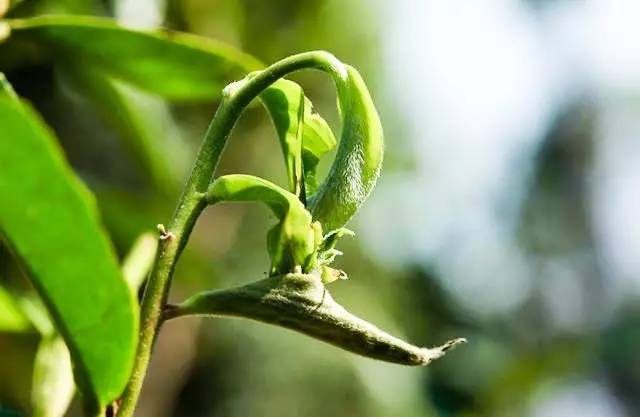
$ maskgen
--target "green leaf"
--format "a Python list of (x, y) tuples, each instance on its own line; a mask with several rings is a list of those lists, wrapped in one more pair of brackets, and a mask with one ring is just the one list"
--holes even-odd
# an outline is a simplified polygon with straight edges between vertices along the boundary
[(107, 76), (102, 71), (87, 64), (71, 65), (62, 65), (62, 76), (95, 110), (100, 118), (117, 133), (121, 141), (150, 183), (158, 189), (171, 192), (175, 190), (181, 177), (177, 168), (182, 166), (181, 153), (175, 141), (171, 142), (172, 115), (164, 102), (160, 98), (151, 96)]
[(317, 172), (317, 167), (320, 160), (325, 154), (335, 149), (337, 142), (332, 130), (326, 121), (317, 113), (313, 111), (313, 107), (310, 101), (306, 98), (303, 135), (303, 169), (304, 173), (306, 194), (311, 195), (317, 192), (318, 186)]
[(75, 389), (69, 352), (62, 338), (57, 335), (44, 336), (38, 348), (34, 364), (32, 389), (31, 394), (31, 417), (60, 417), (64, 416), (73, 396)]
[(346, 65), (346, 75), (344, 80), (338, 80), (338, 98), (342, 122), (342, 133), (336, 157), (326, 178), (315, 195), (311, 197), (309, 206), (315, 220), (319, 221), (327, 232), (343, 227), (362, 205), (375, 185), (380, 172), (383, 156), (383, 133), (381, 123), (374, 105), (366, 86), (358, 72), (352, 67)]
[(7, 290), (0, 286), (0, 332), (13, 332), (20, 333), (32, 330), (32, 327), (28, 319), (21, 310), (18, 304), (12, 295)]
[(297, 196), (301, 196), (303, 179), (302, 164), (302, 131), (303, 127), (305, 98), (302, 88), (296, 83), (284, 79), (280, 79), (260, 93), (260, 100), (265, 106), (273, 122), (278, 135), (285, 161), (289, 185), (289, 190)]
[(33, 111), (17, 102), (0, 98), (0, 229), (27, 272), (70, 350), (77, 384), (84, 396), (87, 406), (95, 411), (114, 400), (123, 390), (130, 374), (136, 347), (138, 319), (136, 305), (119, 269), (114, 252), (100, 224), (97, 211), (91, 194), (75, 176), (57, 145), (54, 137)]
[(332, 131), (324, 119), (318, 114), (313, 111), (313, 106), (310, 100), (305, 97), (303, 90), (297, 83), (284, 79), (279, 79), (261, 93), (260, 98), (270, 115), (278, 134), (287, 167), (290, 190), (298, 196), (301, 192), (301, 177), (304, 177), (305, 194), (310, 195), (315, 192), (317, 188), (316, 169), (321, 157), (326, 153), (334, 149), (336, 145), (336, 141)]
[[(70, 355), (63, 339), (59, 336), (50, 322), (43, 305), (33, 298), (22, 298), (20, 304), (23, 309), (33, 324), (43, 336), (36, 355), (32, 380), (31, 413), (32, 417), (60, 417), (65, 414), (75, 391)], [(123, 274), (132, 291), (136, 293), (151, 268), (157, 247), (157, 240), (152, 233), (145, 233), (138, 238), (124, 260), (122, 266)], [(0, 313), (3, 306), (2, 294), (3, 290), (0, 286)], [(22, 318), (27, 323), (27, 328), (31, 329), (26, 318)]]
[(271, 260), (271, 274), (291, 272), (298, 268), (305, 272), (313, 269), (316, 265), (317, 248), (322, 238), (322, 229), (318, 222), (312, 222), (311, 215), (295, 195), (264, 179), (248, 175), (235, 174), (220, 177), (214, 181), (208, 189), (206, 197), (209, 204), (215, 204), (221, 202), (261, 202), (269, 206), (280, 221), (269, 231), (267, 238), (267, 247)]
[(339, 279), (347, 279), (348, 277), (344, 271), (332, 268), (328, 266), (334, 262), (336, 256), (341, 256), (343, 253), (335, 248), (338, 241), (345, 236), (355, 236), (354, 232), (345, 228), (340, 228), (330, 232), (323, 236), (322, 240), (318, 248), (318, 265), (321, 271), (321, 276), (323, 283), (327, 284)]
[(144, 233), (135, 241), (132, 247), (122, 263), (122, 269), (124, 277), (132, 292), (136, 293), (142, 285), (151, 269), (156, 255), (158, 244), (158, 239), (153, 233)]
[(240, 77), (248, 72), (262, 68), (262, 64), (256, 59), (226, 44), (209, 39), (183, 33), (164, 31), (143, 31), (124, 28), (116, 24), (113, 20), (86, 16), (40, 16), (35, 18), (9, 20), (12, 30), (9, 40), (36, 42), (53, 54), (54, 58), (71, 62), (77, 65), (89, 64), (116, 78), (132, 84), (144, 90), (175, 100), (197, 100), (217, 98), (223, 88), (230, 80)]

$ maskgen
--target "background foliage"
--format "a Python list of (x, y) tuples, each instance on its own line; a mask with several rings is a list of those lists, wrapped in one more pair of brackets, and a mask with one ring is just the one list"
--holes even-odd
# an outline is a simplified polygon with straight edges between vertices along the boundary
[[(325, 49), (359, 69), (373, 93), (385, 126), (387, 149), (381, 184), (352, 224), (358, 239), (343, 242), (345, 255), (338, 262), (352, 279), (332, 286), (335, 298), (381, 326), (422, 344), (437, 344), (454, 336), (468, 336), (470, 343), (427, 369), (409, 369), (363, 359), (284, 330), (236, 320), (170, 321), (162, 331), (138, 415), (143, 416), (322, 416), (633, 416), (640, 413), (637, 391), (640, 381), (640, 294), (639, 147), (637, 139), (640, 84), (640, 45), (633, 1), (496, 1), (489, 8), (467, 2), (330, 0), (295, 1), (223, 0), (151, 1), (24, 0), (14, 15), (55, 12), (116, 16), (123, 23), (139, 27), (163, 26), (226, 41), (268, 63), (301, 50)], [(98, 205), (121, 258), (139, 235), (169, 218), (187, 168), (217, 104), (213, 101), (170, 103), (116, 82), (120, 94), (107, 109), (96, 107), (82, 89), (46, 63), (14, 61), (11, 51), (0, 49), (0, 67), (20, 95), (28, 99), (57, 134), (71, 164), (98, 198)], [(234, 205), (210, 208), (202, 218), (177, 271), (172, 300), (179, 301), (195, 291), (256, 280), (269, 267), (263, 235), (273, 220), (261, 208)], [(256, 106), (245, 113), (223, 158), (221, 173), (245, 172), (286, 184), (276, 135), (263, 109)], [(34, 334), (0, 333), (0, 405), (17, 409), (27, 408), (32, 363), (39, 340)], [(305, 73), (295, 77), (335, 129), (338, 120), (332, 83), (321, 75)], [(0, 247), (0, 278), (5, 285), (27, 291), (26, 282), (5, 249)], [(141, 152), (126, 137), (143, 134), (154, 153)]]

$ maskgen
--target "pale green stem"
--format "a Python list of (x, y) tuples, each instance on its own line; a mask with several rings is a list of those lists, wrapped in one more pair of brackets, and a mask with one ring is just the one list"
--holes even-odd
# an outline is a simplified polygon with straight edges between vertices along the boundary
[(279, 79), (294, 71), (309, 68), (319, 69), (331, 74), (337, 84), (347, 76), (342, 64), (331, 54), (321, 51), (312, 51), (288, 57), (257, 73), (252, 77), (229, 85), (223, 92), (222, 100), (208, 129), (195, 161), (192, 171), (173, 217), (166, 231), (162, 233), (155, 261), (141, 302), (141, 320), (138, 349), (130, 381), (122, 397), (118, 417), (133, 416), (149, 363), (154, 342), (162, 322), (162, 310), (166, 303), (175, 266), (182, 250), (186, 244), (197, 219), (207, 204), (204, 197), (232, 129), (246, 106), (266, 88)]

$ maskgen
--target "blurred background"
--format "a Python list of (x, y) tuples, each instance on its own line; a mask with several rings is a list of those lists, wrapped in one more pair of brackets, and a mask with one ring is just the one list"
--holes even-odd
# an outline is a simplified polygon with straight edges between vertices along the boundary
[[(352, 279), (331, 285), (333, 296), (353, 312), (419, 345), (435, 345), (462, 335), (470, 342), (425, 369), (406, 368), (364, 359), (292, 332), (247, 321), (182, 319), (167, 323), (161, 334), (138, 412), (139, 417), (272, 416), (435, 416), (640, 417), (640, 24), (640, 3), (634, 0), (498, 0), (482, 2), (455, 0), (112, 0), (23, 0), (15, 15), (60, 12), (114, 16), (125, 25), (144, 28), (161, 26), (223, 40), (269, 63), (301, 50), (325, 49), (359, 69), (373, 94), (385, 128), (386, 159), (379, 185), (351, 225), (357, 236), (340, 244), (345, 255), (336, 262)], [(156, 157), (144, 164), (72, 84), (49, 66), (36, 64), (2, 68), (20, 95), (31, 101), (58, 135), (72, 165), (97, 196), (103, 219), (121, 255), (125, 254), (139, 235), (168, 220), (198, 145), (217, 103), (169, 103), (123, 85), (121, 91), (154, 142)], [(171, 299), (178, 302), (197, 290), (231, 286), (263, 277), (268, 266), (264, 234), (273, 220), (263, 208), (250, 205), (229, 205), (211, 208), (202, 217), (177, 269)], [(245, 112), (224, 155), (220, 173), (252, 173), (285, 184), (285, 172), (275, 133), (265, 111), (257, 106)], [(0, 403), (21, 410), (28, 404), (30, 368), (38, 337), (0, 333)], [(320, 73), (294, 75), (337, 133), (339, 126), (332, 83)], [(0, 255), (4, 280), (20, 286), (20, 276), (5, 249)], [(68, 416), (80, 415), (76, 400)]]

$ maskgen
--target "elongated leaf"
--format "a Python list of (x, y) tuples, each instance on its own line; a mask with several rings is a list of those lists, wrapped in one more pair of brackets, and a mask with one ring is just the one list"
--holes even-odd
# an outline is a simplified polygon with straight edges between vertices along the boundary
[(193, 100), (210, 99), (217, 97), (228, 82), (250, 71), (259, 69), (263, 66), (258, 60), (225, 44), (201, 37), (177, 32), (132, 30), (116, 25), (112, 20), (92, 17), (68, 16), (40, 16), (35, 18), (10, 20), (12, 30), (10, 39), (36, 42), (51, 51), (56, 59), (64, 59), (79, 65), (86, 63), (97, 67), (106, 73), (143, 89), (171, 99)]
[(306, 98), (303, 135), (303, 168), (305, 180), (306, 195), (312, 195), (318, 190), (317, 167), (320, 159), (327, 153), (335, 149), (337, 143), (333, 132), (326, 121), (317, 113), (313, 111), (313, 107), (310, 101)]
[(336, 140), (331, 129), (323, 118), (313, 111), (313, 106), (310, 100), (304, 96), (303, 90), (297, 83), (284, 79), (280, 79), (262, 92), (260, 96), (262, 102), (267, 109), (275, 126), (285, 158), (291, 191), (300, 196), (300, 190), (295, 187), (301, 181), (300, 177), (304, 176), (305, 186), (305, 194), (310, 195), (316, 191), (317, 187), (316, 171), (318, 163), (323, 155), (336, 147)]
[(346, 78), (338, 82), (338, 97), (342, 123), (342, 132), (337, 154), (329, 173), (316, 194), (312, 197), (309, 205), (314, 219), (321, 222), (325, 230), (332, 231), (344, 226), (362, 205), (375, 185), (381, 169), (384, 147), (382, 126), (371, 97), (366, 86), (359, 73), (352, 67), (346, 65)]
[(132, 296), (120, 272), (114, 253), (100, 225), (95, 204), (89, 192), (77, 179), (66, 162), (52, 135), (34, 113), (14, 100), (0, 99), (0, 229), (22, 262), (71, 352), (76, 381), (90, 408), (99, 409), (112, 401), (121, 393), (128, 379), (136, 347), (137, 325), (137, 309)]
[(281, 78), (262, 92), (260, 96), (262, 102), (268, 110), (278, 135), (285, 161), (289, 185), (289, 191), (298, 196), (301, 196), (303, 179), (302, 166), (302, 134), (304, 118), (304, 94), (302, 89), (298, 84)]
[[(43, 306), (36, 299), (24, 298), (21, 305), (34, 325), (43, 336), (35, 359), (32, 383), (31, 406), (31, 416), (36, 417), (60, 417), (64, 416), (73, 396), (75, 389), (69, 352), (63, 340), (55, 330), (53, 325), (49, 320)], [(151, 268), (157, 246), (157, 239), (152, 233), (145, 233), (138, 238), (124, 260), (122, 267), (123, 274), (132, 291), (137, 292), (144, 279)], [(0, 302), (2, 293), (0, 286)]]

